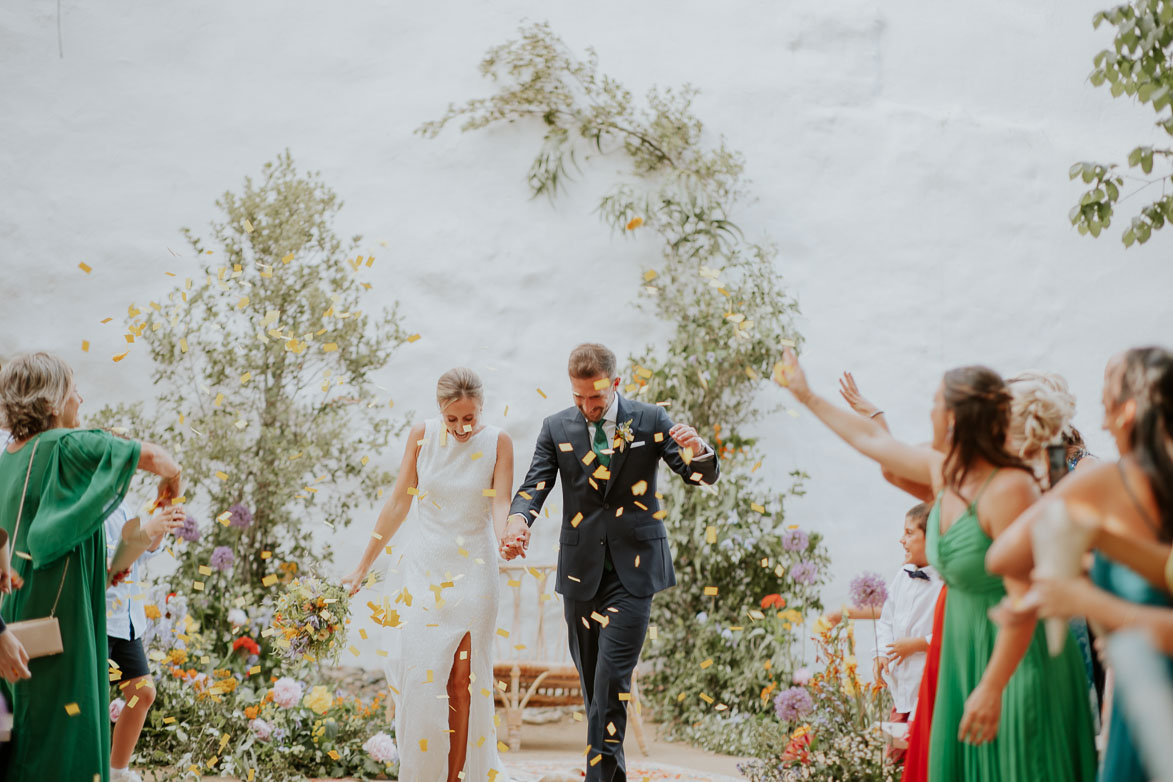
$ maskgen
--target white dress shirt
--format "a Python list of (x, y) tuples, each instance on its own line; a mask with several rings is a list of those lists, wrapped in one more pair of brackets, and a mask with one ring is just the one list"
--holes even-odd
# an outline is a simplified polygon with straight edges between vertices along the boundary
[[(613, 396), (612, 401), (606, 410), (602, 420), (604, 432), (606, 434), (608, 443), (614, 443), (615, 435), (617, 429), (618, 403), (620, 395), (616, 392)], [(693, 457), (693, 461), (703, 461), (711, 457), (714, 453), (711, 447), (706, 443), (704, 452)], [(593, 443), (595, 435), (596, 422), (586, 421), (588, 440)]]
[[(893, 641), (909, 637), (931, 639), (935, 603), (943, 582), (933, 568), (927, 565), (921, 568), (908, 564), (901, 569), (889, 585), (888, 595), (876, 624), (877, 640), (877, 655), (883, 655)], [(918, 652), (899, 662), (891, 662), (884, 676), (892, 695), (896, 712), (914, 714), (916, 707), (919, 688), (926, 660), (925, 652)], [(922, 571), (929, 576), (929, 580), (910, 577), (910, 573), (918, 570)]]
[[(107, 615), (107, 636), (127, 640), (140, 637), (146, 629), (147, 623), (144, 609), (146, 586), (142, 581), (143, 571), (142, 563), (158, 554), (162, 549), (161, 545), (156, 551), (147, 551), (132, 564), (129, 576), (119, 584), (109, 587), (106, 593)], [(124, 525), (131, 519), (139, 516), (128, 501), (124, 501), (105, 520), (108, 565), (118, 546)]]

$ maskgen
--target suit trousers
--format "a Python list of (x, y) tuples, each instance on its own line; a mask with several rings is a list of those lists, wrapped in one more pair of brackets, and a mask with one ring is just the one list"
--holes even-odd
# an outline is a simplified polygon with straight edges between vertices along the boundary
[(564, 611), (568, 627), (569, 649), (578, 671), (587, 712), (588, 761), (586, 777), (587, 782), (623, 782), (627, 779), (623, 749), (629, 700), (620, 700), (620, 694), (630, 693), (632, 672), (638, 662), (649, 622), (652, 596), (637, 597), (627, 591), (614, 570), (604, 570), (598, 591), (592, 600), (564, 599)]

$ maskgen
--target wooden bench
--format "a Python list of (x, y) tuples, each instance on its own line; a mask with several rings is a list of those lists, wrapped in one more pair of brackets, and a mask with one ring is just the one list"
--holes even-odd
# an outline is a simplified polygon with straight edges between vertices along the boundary
[[(494, 671), (495, 682), (505, 682), (507, 688), (494, 687), (495, 697), (505, 710), (509, 751), (518, 751), (521, 746), (522, 716), (525, 708), (539, 708), (584, 706), (579, 675), (569, 655), (565, 626), (560, 609), (552, 620), (555, 628), (548, 632), (547, 623), (548, 604), (555, 605), (558, 598), (546, 589), (550, 577), (556, 571), (554, 566), (502, 565), (498, 566), (505, 586), (511, 591), (513, 603), (512, 622), (506, 649), (499, 642)], [(629, 724), (644, 755), (649, 755), (643, 729), (636, 672), (633, 672), (628, 714)], [(528, 637), (523, 632), (523, 608), (526, 604), (536, 611), (536, 627)]]

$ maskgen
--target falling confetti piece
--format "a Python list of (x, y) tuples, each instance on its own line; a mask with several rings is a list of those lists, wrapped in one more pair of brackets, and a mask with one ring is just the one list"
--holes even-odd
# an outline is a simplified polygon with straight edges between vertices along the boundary
[(250, 220), (249, 221), (246, 217), (243, 221), (243, 226), (246, 233), (251, 233), (254, 231), (254, 227)]
[(548, 398), (546, 393), (540, 388), (540, 387), (536, 389), (538, 394), (544, 399)]
[(704, 596), (716, 596), (718, 593), (718, 587), (714, 586), (705, 586), (703, 592)]
[(659, 274), (654, 270), (649, 269), (643, 276), (644, 282), (649, 282), (656, 278)]
[(81, 348), (83, 352), (89, 352), (90, 343), (88, 341), (84, 340), (82, 342), (82, 346)]
[(271, 586), (277, 583), (278, 577), (274, 574), (269, 574), (262, 579), (262, 584), (267, 587)]
[(69, 716), (76, 716), (80, 714), (80, 708), (76, 702), (74, 703), (70, 703), (65, 705), (65, 710)]
[(92, 268), (87, 263), (82, 262), (78, 264), (79, 269), (83, 271), (84, 273), (88, 274), (92, 272)]
[(120, 354), (118, 354), (112, 357), (113, 362), (117, 363), (121, 361), (129, 355), (129, 350)]
[(626, 225), (626, 230), (632, 231), (642, 226), (644, 221), (641, 217), (636, 216), (629, 221)]
[(417, 341), (422, 337), (417, 333), (407, 337), (406, 340), (409, 343), (413, 343)]

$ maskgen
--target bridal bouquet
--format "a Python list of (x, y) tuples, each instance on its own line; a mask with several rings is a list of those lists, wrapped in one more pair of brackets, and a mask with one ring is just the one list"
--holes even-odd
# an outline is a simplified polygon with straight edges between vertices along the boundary
[(312, 661), (325, 659), (334, 660), (346, 644), (345, 622), (349, 612), (349, 595), (345, 587), (324, 580), (316, 576), (311, 575), (293, 580), (278, 599), (272, 625), (275, 644), (290, 659), (306, 658)]

